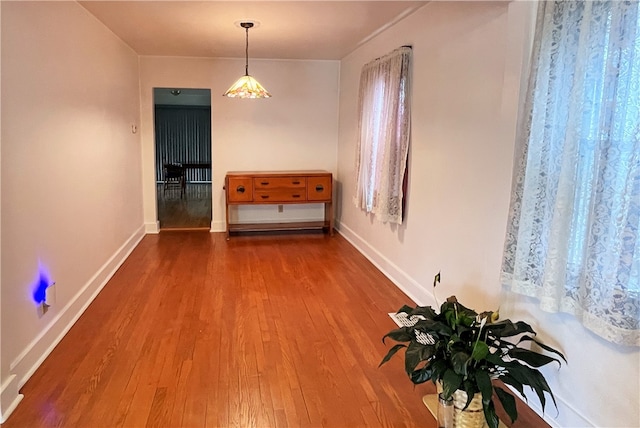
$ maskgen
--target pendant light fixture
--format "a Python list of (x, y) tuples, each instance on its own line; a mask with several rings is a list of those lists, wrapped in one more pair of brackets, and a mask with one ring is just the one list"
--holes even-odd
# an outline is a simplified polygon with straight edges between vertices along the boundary
[(272, 96), (263, 86), (248, 73), (248, 30), (254, 26), (254, 22), (241, 22), (240, 26), (245, 29), (246, 33), (245, 64), (245, 75), (238, 79), (223, 95), (227, 97), (250, 98), (268, 98)]

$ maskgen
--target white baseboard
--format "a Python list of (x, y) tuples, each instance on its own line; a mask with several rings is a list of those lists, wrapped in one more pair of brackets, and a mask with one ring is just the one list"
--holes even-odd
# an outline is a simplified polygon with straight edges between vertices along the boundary
[(210, 232), (226, 232), (226, 222), (224, 221), (213, 221), (212, 219), (211, 223), (211, 227)]
[[(15, 377), (16, 387), (7, 388), (6, 392), (3, 384), (1, 403), (10, 402), (15, 402), (18, 390), (22, 387), (75, 323), (145, 235), (146, 224), (136, 230), (125, 242), (103, 265), (93, 276), (75, 295), (67, 304), (31, 342), (27, 346), (10, 365), (10, 378)], [(7, 418), (11, 412), (7, 409), (7, 413), (2, 412), (2, 417)], [(14, 397), (9, 396), (11, 393)]]
[(373, 247), (366, 241), (343, 223), (340, 223), (335, 226), (339, 233), (373, 264), (415, 303), (419, 305), (434, 305), (435, 303), (425, 287), (421, 285), (402, 270), (390, 260)]
[[(550, 398), (546, 404), (547, 413), (543, 413), (543, 411), (537, 397), (529, 391), (531, 396), (526, 404), (533, 410), (553, 428), (578, 427), (582, 428), (597, 427), (595, 423), (587, 419), (582, 415), (570, 404), (562, 397), (557, 394), (554, 394), (558, 408), (557, 412), (557, 416), (552, 416), (550, 413), (556, 414), (556, 410)], [(520, 397), (519, 393), (512, 386), (507, 385), (511, 390), (513, 395)]]
[(147, 234), (159, 234), (160, 229), (159, 222), (157, 221), (155, 222), (148, 222), (144, 224), (145, 232)]
[(0, 386), (0, 424), (4, 423), (23, 398), (24, 396), (18, 393), (19, 389), (16, 375), (12, 375)]

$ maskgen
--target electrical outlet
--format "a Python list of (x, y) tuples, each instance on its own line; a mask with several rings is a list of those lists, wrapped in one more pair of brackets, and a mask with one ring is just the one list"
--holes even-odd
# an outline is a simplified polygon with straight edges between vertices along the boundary
[(283, 211), (283, 205), (278, 205), (278, 213), (282, 213)]
[(45, 303), (49, 306), (53, 306), (56, 302), (56, 283), (54, 282), (48, 286), (45, 291)]

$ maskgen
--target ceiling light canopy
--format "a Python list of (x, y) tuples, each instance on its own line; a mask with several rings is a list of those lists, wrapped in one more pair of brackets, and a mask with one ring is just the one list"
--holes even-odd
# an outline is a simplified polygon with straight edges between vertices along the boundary
[(272, 96), (261, 84), (248, 73), (248, 30), (254, 26), (254, 22), (241, 22), (240, 27), (245, 28), (246, 34), (245, 63), (245, 75), (239, 78), (223, 95), (227, 97), (248, 98), (268, 98)]

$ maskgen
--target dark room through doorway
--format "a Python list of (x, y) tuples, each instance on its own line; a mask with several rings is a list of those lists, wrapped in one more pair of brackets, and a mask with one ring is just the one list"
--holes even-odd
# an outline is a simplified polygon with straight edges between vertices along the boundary
[(157, 214), (161, 230), (183, 230), (187, 229), (198, 230), (210, 229), (212, 216), (211, 119), (211, 94), (209, 89), (170, 88), (154, 88), (155, 163), (157, 195)]

